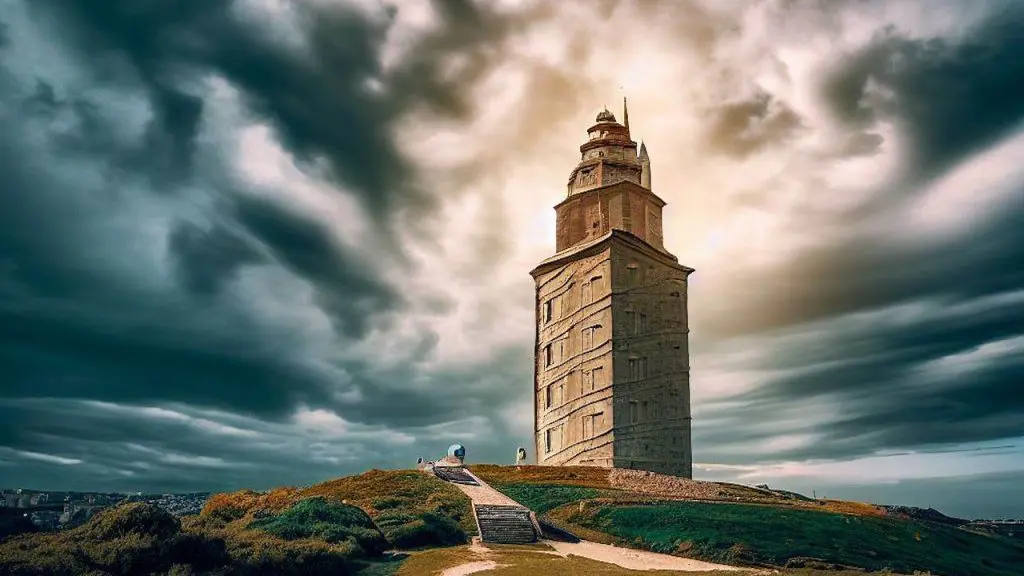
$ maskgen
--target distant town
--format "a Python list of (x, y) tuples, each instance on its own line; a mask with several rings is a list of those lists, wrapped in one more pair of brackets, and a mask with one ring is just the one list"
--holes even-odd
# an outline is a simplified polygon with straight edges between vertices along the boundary
[(26, 518), (41, 531), (54, 531), (72, 528), (83, 524), (101, 510), (121, 503), (143, 501), (157, 506), (177, 517), (200, 513), (211, 493), (155, 494), (138, 492), (131, 493), (42, 491), (20, 489), (0, 489), (0, 515), (9, 521), (18, 517)]

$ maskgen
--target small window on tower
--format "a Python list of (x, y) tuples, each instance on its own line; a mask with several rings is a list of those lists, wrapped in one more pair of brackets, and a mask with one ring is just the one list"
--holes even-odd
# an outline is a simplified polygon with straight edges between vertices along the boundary
[(545, 431), (545, 452), (550, 453), (552, 449), (552, 430), (549, 429)]
[(550, 322), (552, 318), (553, 304), (552, 299), (548, 299), (544, 304), (543, 318), (545, 323)]
[(552, 348), (552, 344), (547, 344), (544, 349), (544, 363), (545, 367), (551, 366), (553, 361)]
[(638, 422), (639, 415), (638, 410), (638, 405), (637, 401), (630, 401), (630, 423), (634, 424)]
[(635, 286), (639, 285), (639, 266), (635, 263), (631, 263), (627, 266), (630, 286)]

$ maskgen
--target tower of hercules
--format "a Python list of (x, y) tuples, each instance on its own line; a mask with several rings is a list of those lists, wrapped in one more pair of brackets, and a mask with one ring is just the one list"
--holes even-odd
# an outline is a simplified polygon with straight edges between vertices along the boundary
[(692, 477), (687, 298), (687, 277), (694, 270), (684, 266), (663, 245), (662, 210), (666, 203), (652, 191), (650, 163), (645, 146), (632, 141), (625, 101), (622, 124), (606, 109), (599, 114), (580, 148), (582, 159), (569, 175), (566, 199), (556, 205), (556, 253), (539, 264), (531, 273), (536, 285), (535, 400), (535, 447), (539, 465), (585, 465), (636, 469)]

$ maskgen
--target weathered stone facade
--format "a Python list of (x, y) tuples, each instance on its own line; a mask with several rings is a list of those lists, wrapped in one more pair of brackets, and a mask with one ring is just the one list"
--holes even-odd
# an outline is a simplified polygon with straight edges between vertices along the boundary
[(649, 160), (642, 163), (636, 156), (636, 143), (630, 140), (628, 126), (619, 125), (606, 110), (590, 130), (591, 139), (581, 147), (582, 160), (569, 179), (568, 198), (556, 206), (556, 254), (543, 262), (531, 273), (536, 283), (537, 326), (535, 364), (535, 438), (538, 463), (553, 465), (587, 465), (639, 469), (690, 477), (692, 471), (687, 303), (687, 277), (693, 270), (679, 264), (677, 258), (664, 250), (661, 215), (665, 202), (639, 182), (649, 182)]

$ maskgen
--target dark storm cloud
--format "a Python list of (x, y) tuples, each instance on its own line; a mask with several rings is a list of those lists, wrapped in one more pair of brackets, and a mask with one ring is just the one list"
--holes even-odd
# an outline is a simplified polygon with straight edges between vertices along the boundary
[[(720, 408), (739, 429), (728, 425), (719, 430), (723, 437), (707, 443), (754, 442), (770, 432), (813, 433), (820, 438), (811, 446), (791, 451), (780, 450), (764, 455), (770, 460), (855, 457), (881, 450), (1024, 436), (1024, 423), (1017, 417), (1024, 409), (1019, 383), (1024, 382), (1024, 365), (1014, 353), (985, 359), (983, 367), (961, 373), (935, 362), (950, 356), (970, 353), (983, 345), (1024, 335), (1024, 298), (1012, 297), (1024, 284), (1024, 271), (1013, 263), (1024, 261), (1024, 239), (1018, 213), (1009, 209), (974, 229), (968, 236), (898, 250), (884, 238), (864, 238), (839, 246), (824, 246), (794, 258), (770, 275), (750, 280), (758, 291), (732, 301), (745, 303), (732, 308), (732, 315), (706, 319), (721, 338), (741, 337), (752, 346), (773, 348), (771, 357), (747, 368), (764, 371), (758, 389), (735, 399), (744, 405)], [(842, 407), (840, 415), (819, 419), (780, 415), (787, 407), (802, 406), (812, 415), (817, 402)], [(757, 420), (762, 424), (752, 427), (738, 424)], [(853, 314), (869, 315), (858, 321)], [(1024, 182), (1016, 193), (1024, 195)]]
[(1024, 436), (1023, 364), (1018, 350), (987, 356), (971, 367), (955, 363), (988, 344), (1024, 336), (1024, 302), (1017, 293), (1024, 284), (1024, 237), (1019, 200), (1024, 197), (1024, 182), (1006, 182), (1011, 200), (1003, 210), (993, 210), (962, 232), (923, 232), (915, 239), (902, 229), (887, 235), (878, 223), (904, 224), (895, 214), (904, 213), (928, 180), (941, 176), (1019, 128), (1024, 117), (1024, 69), (1018, 55), (1024, 48), (1020, 31), (1024, 10), (1008, 6), (962, 39), (909, 40), (888, 29), (865, 50), (844, 61), (825, 79), (825, 100), (851, 129), (849, 155), (869, 154), (881, 140), (871, 132), (879, 120), (892, 121), (906, 141), (901, 175), (880, 185), (872, 201), (832, 220), (812, 223), (845, 230), (841, 240), (824, 240), (749, 278), (734, 278), (728, 311), (693, 310), (700, 317), (705, 346), (732, 341), (773, 352), (742, 368), (759, 373), (757, 389), (701, 408), (704, 426), (695, 420), (695, 440), (709, 447), (711, 461), (749, 464), (751, 448), (774, 436), (805, 435), (814, 439), (811, 444), (757, 451), (756, 461), (772, 462), (863, 457), (879, 450), (936, 449), (955, 443), (993, 441)]
[(337, 332), (354, 337), (363, 336), (373, 315), (398, 305), (398, 296), (376, 276), (377, 272), (366, 264), (361, 264), (344, 251), (324, 224), (295, 213), (286, 208), (261, 199), (239, 197), (234, 204), (234, 216), (238, 223), (259, 239), (280, 265), (294, 274), (309, 281), (316, 289), (317, 305), (334, 321)]
[[(441, 113), (464, 116), (469, 112), (465, 89), (491, 66), (500, 40), (522, 22), (499, 16), (482, 10), (469, 0), (439, 0), (433, 3), (442, 25), (418, 41), (415, 49), (391, 71), (380, 67), (381, 48), (395, 12), (382, 22), (372, 22), (354, 8), (340, 3), (325, 7), (295, 3), (288, 6), (299, 14), (307, 49), (284, 49), (257, 28), (235, 16), (229, 0), (202, 2), (139, 2), (120, 0), (97, 5), (87, 0), (33, 3), (34, 10), (61, 12), (63, 27), (89, 57), (99, 59), (124, 59), (132, 64), (123, 73), (139, 77), (150, 90), (161, 121), (184, 120), (184, 131), (168, 130), (178, 125), (163, 126), (180, 143), (190, 136), (188, 129), (196, 109), (167, 86), (179, 75), (208, 71), (222, 74), (240, 89), (251, 108), (274, 125), (283, 144), (300, 158), (328, 157), (336, 178), (354, 190), (373, 216), (383, 223), (394, 207), (411, 203), (425, 210), (433, 199), (413, 184), (411, 164), (399, 153), (388, 132), (394, 119), (412, 107), (424, 106)], [(468, 63), (453, 74), (441, 73), (448, 56), (466, 57)], [(377, 80), (383, 87), (381, 95), (366, 87), (366, 81)]]
[(201, 294), (215, 294), (240, 266), (248, 263), (260, 261), (258, 250), (238, 234), (221, 225), (208, 229), (191, 222), (181, 222), (170, 234), (168, 240), (168, 249), (173, 254), (182, 285), (190, 291)]
[(782, 102), (767, 92), (759, 91), (755, 95), (746, 99), (727, 102), (710, 111), (711, 123), (708, 130), (708, 144), (714, 149), (741, 159), (759, 151), (770, 145), (784, 142), (796, 134), (804, 126), (799, 115)]
[(474, 459), (486, 461), (508, 461), (515, 445), (495, 440), (508, 435), (508, 431), (481, 418), (460, 424), (458, 428), (437, 427), (438, 421), (429, 422), (430, 427), (404, 426), (381, 428), (320, 429), (302, 430), (293, 426), (221, 412), (198, 411), (186, 405), (167, 405), (163, 409), (73, 400), (31, 399), (0, 402), (0, 463), (19, 467), (23, 479), (34, 469), (37, 488), (70, 489), (173, 490), (179, 491), (236, 489), (240, 486), (262, 489), (283, 485), (303, 485), (375, 467), (410, 467), (417, 453), (431, 459), (439, 456), (446, 443), (471, 440)]
[(880, 32), (869, 46), (840, 63), (824, 82), (825, 100), (837, 116), (853, 127), (868, 129), (878, 120), (894, 119), (910, 140), (906, 168), (912, 177), (927, 178), (942, 172), (959, 159), (991, 143), (1015, 128), (1024, 117), (1024, 100), (1018, 96), (1024, 91), (1024, 62), (1019, 56), (1024, 50), (1024, 36), (1019, 32), (1024, 25), (1024, 12), (1018, 4), (1004, 3), (966, 39), (907, 39), (891, 28)]
[[(239, 17), (230, 2), (42, 2), (11, 4), (5, 20), (27, 9), (26, 30), (46, 30), (65, 43), (76, 77), (69, 81), (45, 66), (30, 80), (10, 62), (0, 61), (0, 98), (24, 114), (0, 114), (0, 164), (5, 189), (0, 201), (0, 351), (4, 397), (84, 397), (125, 402), (178, 401), (280, 418), (299, 403), (359, 411), (359, 405), (340, 406), (333, 397), (370, 367), (314, 366), (303, 355), (305, 345), (286, 329), (268, 325), (241, 308), (222, 289), (250, 267), (275, 267), (311, 286), (316, 307), (331, 320), (339, 337), (361, 337), (379, 313), (397, 309), (403, 302), (376, 270), (345, 250), (319, 220), (244, 192), (228, 166), (218, 166), (216, 156), (199, 157), (199, 135), (208, 112), (200, 81), (212, 74), (228, 79), (254, 114), (271, 125), (279, 142), (301, 161), (326, 158), (330, 176), (361, 200), (386, 240), (394, 208), (412, 209), (428, 220), (433, 199), (415, 184), (413, 170), (392, 139), (392, 124), (408, 111), (422, 107), (458, 118), (470, 112), (464, 93), (493, 63), (497, 47), (520, 23), (517, 16), (494, 15), (467, 2), (437, 2), (441, 26), (418, 40), (411, 56), (385, 72), (379, 65), (382, 42), (392, 20), (374, 21), (349, 7), (296, 5), (303, 48), (289, 47)], [(366, 414), (385, 422), (389, 416), (371, 378), (357, 383), (370, 407)], [(467, 56), (470, 64), (449, 75), (440, 73), (449, 56)], [(200, 219), (190, 205), (198, 189), (211, 202)], [(165, 241), (170, 284), (160, 277), (161, 255), (152, 256)], [(381, 84), (379, 94), (364, 85), (372, 78)]]

